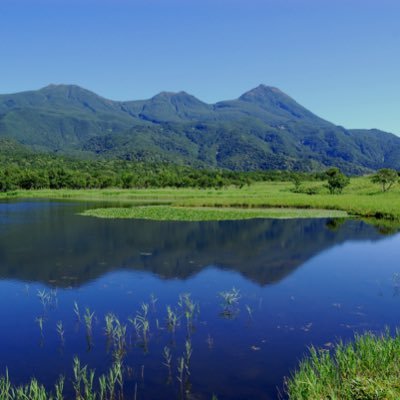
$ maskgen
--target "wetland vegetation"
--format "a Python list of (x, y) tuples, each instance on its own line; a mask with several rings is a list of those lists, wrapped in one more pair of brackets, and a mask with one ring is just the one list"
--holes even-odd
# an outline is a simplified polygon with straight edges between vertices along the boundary
[[(18, 190), (0, 194), (1, 199), (20, 199), (25, 198), (91, 201), (104, 204), (97, 210), (90, 210), (90, 215), (104, 217), (137, 217), (161, 219), (184, 220), (237, 219), (261, 216), (266, 217), (301, 217), (342, 216), (346, 213), (350, 216), (373, 219), (380, 224), (391, 224), (395, 226), (400, 224), (400, 210), (399, 206), (400, 188), (396, 185), (389, 191), (383, 192), (380, 187), (372, 182), (370, 177), (350, 178), (350, 184), (344, 188), (341, 194), (330, 194), (325, 181), (315, 180), (302, 181), (301, 186), (296, 188), (292, 181), (275, 181), (256, 182), (240, 189), (232, 186), (220, 189), (177, 188), (78, 190), (65, 189), (57, 190)], [(149, 209), (130, 209), (136, 205), (162, 205), (170, 207)]]
[(393, 337), (388, 329), (383, 334), (366, 333), (361, 335), (357, 334), (352, 342), (347, 343), (339, 342), (331, 353), (325, 349), (317, 349), (313, 347), (310, 350), (310, 355), (302, 361), (299, 368), (287, 382), (289, 398), (296, 400), (323, 399), (363, 400), (374, 399), (396, 400), (400, 398), (400, 387), (399, 383), (400, 373), (400, 332), (396, 331)]

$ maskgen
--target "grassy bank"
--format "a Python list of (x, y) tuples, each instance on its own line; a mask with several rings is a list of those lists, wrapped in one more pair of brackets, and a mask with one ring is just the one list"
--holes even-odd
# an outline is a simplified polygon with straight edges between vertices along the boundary
[[(352, 216), (382, 220), (400, 222), (400, 190), (398, 185), (389, 192), (382, 193), (379, 187), (371, 182), (368, 177), (351, 179), (350, 185), (339, 195), (330, 195), (323, 182), (304, 182), (300, 193), (293, 193), (293, 184), (289, 182), (268, 182), (258, 183), (241, 188), (207, 189), (149, 189), (127, 190), (118, 189), (90, 190), (53, 190), (19, 191), (1, 194), (0, 198), (40, 198), (117, 202), (126, 205), (133, 204), (159, 204), (175, 206), (169, 214), (180, 212), (177, 207), (193, 207), (222, 208), (219, 212), (223, 213), (225, 208), (279, 208), (325, 210), (338, 210), (346, 212)], [(98, 212), (103, 216), (112, 217), (111, 210)], [(235, 211), (237, 217), (244, 217), (249, 214), (243, 213), (239, 214)], [(121, 211), (117, 212), (115, 216), (121, 216)], [(126, 217), (133, 217), (127, 213)], [(310, 195), (305, 192), (314, 193)]]
[(311, 354), (300, 365), (299, 369), (287, 382), (288, 395), (291, 400), (308, 400), (331, 399), (352, 400), (356, 399), (375, 400), (394, 400), (400, 398), (400, 331), (393, 337), (387, 332), (381, 336), (376, 336), (370, 333), (360, 336), (356, 336), (354, 342), (347, 344), (339, 343), (331, 355), (327, 350), (311, 349)]

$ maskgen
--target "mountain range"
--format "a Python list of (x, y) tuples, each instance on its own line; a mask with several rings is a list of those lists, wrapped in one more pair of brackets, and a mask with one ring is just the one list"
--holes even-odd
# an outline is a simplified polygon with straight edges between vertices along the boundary
[(360, 174), (385, 167), (400, 169), (400, 138), (395, 135), (378, 130), (348, 129), (333, 124), (315, 115), (277, 88), (261, 85), (243, 94), (237, 99), (208, 104), (185, 92), (162, 92), (148, 100), (126, 101), (111, 101), (76, 85), (49, 85), (39, 90), (0, 95), (0, 138), (6, 138), (35, 151), (57, 153), (81, 157), (98, 157), (157, 162), (170, 162), (197, 167), (224, 168), (235, 170), (278, 169), (289, 169), (310, 171), (336, 166), (348, 173)]

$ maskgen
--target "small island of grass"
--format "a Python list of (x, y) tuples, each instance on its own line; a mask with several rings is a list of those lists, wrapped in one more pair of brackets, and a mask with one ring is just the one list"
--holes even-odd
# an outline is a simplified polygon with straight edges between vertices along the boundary
[(144, 219), (163, 221), (163, 220), (176, 221), (200, 221), (223, 220), (239, 220), (244, 219), (267, 218), (289, 219), (292, 218), (340, 218), (347, 217), (346, 211), (312, 209), (280, 208), (229, 208), (195, 207), (152, 206), (137, 206), (135, 207), (121, 207), (101, 208), (86, 210), (82, 215), (104, 218), (121, 218)]

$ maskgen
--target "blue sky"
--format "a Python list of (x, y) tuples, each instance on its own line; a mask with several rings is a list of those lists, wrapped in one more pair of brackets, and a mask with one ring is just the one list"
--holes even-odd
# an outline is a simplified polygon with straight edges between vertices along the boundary
[(339, 125), (351, 128), (379, 128), (400, 134), (400, 0), (132, 0), (0, 0), (0, 93), (9, 93), (42, 87), (50, 83), (74, 83), (94, 91), (102, 96), (116, 100), (148, 98), (163, 90), (174, 91), (184, 90), (207, 102), (234, 98), (261, 83), (278, 87), (315, 113)]

